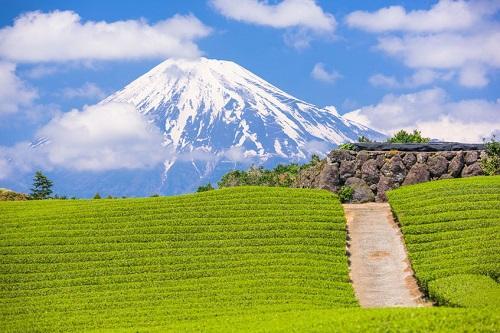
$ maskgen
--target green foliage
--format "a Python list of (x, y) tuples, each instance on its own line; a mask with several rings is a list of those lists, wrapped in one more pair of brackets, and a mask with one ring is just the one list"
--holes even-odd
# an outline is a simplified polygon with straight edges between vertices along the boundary
[(197, 192), (204, 192), (214, 190), (214, 187), (210, 184), (212, 183), (207, 183), (206, 185), (200, 186), (198, 187)]
[(261, 166), (251, 166), (248, 171), (235, 170), (225, 174), (218, 183), (219, 188), (239, 186), (259, 186), (282, 187), (291, 187), (295, 182), (300, 171), (314, 166), (321, 162), (320, 156), (312, 154), (310, 162), (300, 165), (296, 163), (292, 163), (287, 165), (281, 164), (272, 169), (265, 169)]
[(439, 304), (460, 307), (489, 307), (491, 306), (500, 308), (500, 287), (498, 283), (488, 276), (480, 275), (462, 274), (464, 275), (455, 275), (429, 282), (429, 291), (434, 297)]
[(391, 143), (426, 143), (430, 142), (430, 138), (422, 137), (421, 132), (417, 130), (414, 130), (413, 133), (406, 132), (405, 130), (400, 130), (400, 131), (396, 133), (393, 137), (389, 138), (387, 141)]
[(93, 198), (94, 199), (101, 199), (101, 197), (99, 193), (96, 193)]
[(182, 330), (182, 325), (224, 317), (245, 316), (258, 320), (263, 315), (340, 308), (356, 308), (357, 304), (349, 279), (347, 259), (345, 255), (346, 233), (342, 208), (336, 196), (324, 190), (254, 187), (238, 187), (172, 197), (113, 200), (53, 200), (0, 203), (2, 222), (0, 287), (2, 332), (32, 332), (112, 330), (149, 331)]
[(346, 143), (339, 145), (337, 149), (342, 150), (355, 150), (355, 148), (354, 144), (350, 143)]
[(354, 192), (354, 190), (352, 187), (348, 186), (342, 186), (338, 193), (339, 198), (341, 202), (346, 203), (344, 202), (349, 202), (352, 200)]
[[(499, 264), (500, 258), (500, 245), (498, 241), (498, 235), (500, 231), (500, 176), (490, 176), (443, 180), (402, 187), (387, 193), (391, 205), (400, 223), (414, 271), (419, 282), (432, 299), (442, 304), (457, 306), (477, 306), (481, 298), (484, 305), (499, 303), (491, 298), (498, 298), (498, 285), (493, 286), (489, 278), (496, 284), (500, 276)], [(473, 282), (475, 276), (477, 281)]]
[(367, 137), (363, 135), (358, 137), (358, 142), (361, 143), (369, 143), (374, 142)]
[(36, 171), (33, 180), (33, 184), (31, 190), (30, 198), (34, 200), (41, 200), (50, 198), (52, 191), (53, 182), (49, 179), (40, 171)]
[(496, 136), (492, 136), (491, 140), (489, 142), (485, 142), (485, 146), (486, 158), (481, 159), (481, 165), (483, 172), (487, 175), (500, 175), (500, 142), (496, 140)]

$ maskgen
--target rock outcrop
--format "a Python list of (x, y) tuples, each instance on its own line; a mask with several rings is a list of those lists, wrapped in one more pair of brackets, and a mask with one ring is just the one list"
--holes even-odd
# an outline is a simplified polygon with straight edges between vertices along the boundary
[(434, 180), (452, 178), (475, 176), (483, 174), (480, 161), (485, 155), (480, 151), (475, 150), (467, 151), (438, 151), (426, 152), (416, 151), (412, 152), (406, 151), (358, 151), (334, 150), (323, 161), (312, 168), (301, 171), (295, 184), (296, 187), (321, 188), (336, 192), (343, 186), (349, 186), (354, 189), (353, 202), (383, 201), (387, 200), (385, 192), (403, 185), (409, 185)]

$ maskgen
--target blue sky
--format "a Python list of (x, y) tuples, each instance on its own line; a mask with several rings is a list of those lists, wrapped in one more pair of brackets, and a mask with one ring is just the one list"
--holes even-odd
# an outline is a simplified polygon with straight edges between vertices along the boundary
[[(419, 128), (426, 135), (441, 139), (473, 142), (497, 132), (500, 127), (500, 30), (499, 26), (500, 4), (499, 0), (471, 1), (378, 1), (284, 0), (277, 1), (245, 0), (95, 1), (18, 1), (2, 0), (0, 15), (0, 153), (22, 142), (29, 142), (50, 121), (73, 109), (81, 110), (122, 87), (169, 56), (203, 56), (234, 61), (295, 96), (320, 106), (335, 105), (341, 114), (350, 112), (348, 117), (389, 134), (399, 128)], [(180, 26), (163, 28), (158, 25), (174, 22)], [(60, 32), (53, 29), (62, 22), (68, 25)], [(84, 51), (82, 55), (70, 51), (80, 47)], [(100, 43), (102, 49), (89, 46), (93, 42)], [(133, 46), (142, 41), (144, 46)]]

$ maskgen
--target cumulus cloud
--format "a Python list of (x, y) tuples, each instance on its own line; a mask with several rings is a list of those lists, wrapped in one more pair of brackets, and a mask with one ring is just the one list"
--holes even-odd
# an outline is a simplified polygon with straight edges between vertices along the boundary
[(316, 63), (312, 70), (311, 75), (314, 79), (325, 82), (332, 83), (343, 77), (337, 71), (333, 70), (328, 71), (323, 63)]
[(332, 14), (326, 13), (312, 0), (284, 0), (274, 6), (263, 1), (253, 0), (242, 0), (238, 1), (228, 0), (212, 0), (211, 3), (222, 15), (239, 21), (278, 28), (301, 27), (317, 31), (322, 31), (333, 32), (336, 26), (336, 22)]
[(454, 77), (454, 72), (451, 71), (443, 73), (428, 69), (419, 69), (410, 76), (407, 77), (400, 81), (394, 76), (388, 76), (380, 73), (373, 75), (369, 78), (369, 83), (375, 87), (392, 88), (413, 88), (431, 84), (438, 80), (444, 81), (448, 81)]
[(364, 107), (344, 115), (348, 119), (353, 120), (380, 131), (392, 134), (401, 129), (411, 130), (415, 128), (421, 130), (424, 135), (442, 140), (470, 142), (481, 142), (482, 138), (490, 136), (494, 132), (500, 130), (500, 100), (490, 101), (479, 99), (474, 99), (455, 101), (451, 101), (445, 91), (439, 88), (435, 88), (409, 94), (398, 95), (388, 94), (377, 104)]
[(330, 35), (334, 33), (337, 24), (333, 15), (324, 11), (314, 0), (284, 0), (276, 4), (270, 4), (266, 1), (254, 0), (211, 0), (212, 6), (220, 13), (226, 17), (242, 22), (282, 29), (289, 29), (285, 36), (285, 43), (290, 46), (300, 49), (308, 47), (314, 36), (319, 35)]
[(24, 107), (30, 106), (34, 99), (37, 98), (37, 91), (22, 80), (16, 75), (16, 68), (15, 64), (0, 61), (0, 116), (17, 112)]
[(76, 110), (61, 114), (55, 117), (47, 124), (38, 130), (37, 137), (42, 138), (41, 143), (36, 145), (26, 141), (20, 142), (10, 147), (0, 146), (0, 163), (3, 167), (0, 177), (5, 178), (14, 172), (21, 173), (29, 172), (38, 168), (49, 170), (56, 168), (80, 171), (103, 171), (121, 169), (141, 169), (153, 167), (162, 162), (168, 157), (168, 150), (161, 145), (163, 138), (159, 130), (154, 126), (130, 104), (120, 103), (108, 103), (86, 107), (82, 111)]
[(15, 62), (33, 63), (40, 62), (94, 60), (137, 59), (142, 58), (187, 57), (199, 56), (200, 52), (195, 42), (197, 39), (207, 36), (212, 30), (192, 15), (176, 15), (170, 18), (150, 25), (145, 20), (128, 20), (111, 22), (99, 21), (83, 21), (79, 15), (72, 11), (57, 11), (45, 13), (38, 11), (26, 13), (16, 18), (13, 25), (5, 27), (0, 30), (0, 57)]
[(102, 99), (106, 97), (106, 93), (98, 86), (95, 83), (87, 82), (80, 87), (74, 88), (64, 88), (61, 93), (64, 98), (71, 99), (75, 98), (94, 99)]
[(164, 150), (161, 146), (162, 136), (159, 130), (148, 122), (132, 105), (123, 103), (108, 103), (86, 107), (83, 111), (74, 110), (63, 114), (53, 119), (38, 131), (37, 136), (46, 138), (49, 143), (40, 147), (46, 157), (49, 164), (80, 171), (88, 170), (97, 171), (117, 169), (133, 169), (153, 167), (165, 159)]
[(374, 12), (358, 11), (352, 12), (347, 16), (346, 21), (349, 26), (376, 33), (392, 31), (425, 32), (436, 32), (462, 30), (471, 27), (479, 22), (484, 14), (485, 15), (492, 10), (485, 2), (480, 6), (471, 2), (459, 1), (442, 0), (427, 10), (415, 10), (407, 12), (403, 6), (393, 6), (382, 8)]
[(500, 1), (454, 1), (442, 0), (428, 10), (418, 10), (406, 12), (404, 8), (399, 6), (387, 7), (374, 12), (367, 12), (357, 11), (348, 15), (346, 21), (349, 26), (374, 33), (384, 33), (378, 39), (377, 49), (391, 56), (401, 60), (405, 65), (416, 70), (423, 69), (457, 71), (459, 75), (458, 83), (466, 87), (480, 88), (488, 84), (488, 74), (500, 68), (500, 27), (493, 17), (500, 9)]

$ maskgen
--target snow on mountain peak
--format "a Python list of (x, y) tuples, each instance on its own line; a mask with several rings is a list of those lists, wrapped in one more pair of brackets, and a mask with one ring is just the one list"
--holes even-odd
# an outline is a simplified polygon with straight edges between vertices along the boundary
[[(238, 156), (249, 157), (262, 161), (270, 161), (274, 159), (301, 160), (309, 157), (312, 147), (323, 147), (328, 150), (341, 143), (354, 140), (361, 135), (369, 137), (380, 137), (379, 133), (341, 117), (334, 107), (321, 108), (296, 98), (278, 88), (234, 62), (202, 58), (196, 59), (168, 59), (100, 103), (121, 102), (134, 104), (138, 111), (150, 119), (164, 132), (164, 145), (173, 149), (180, 156), (187, 156), (199, 176), (203, 178), (217, 167), (216, 163), (232, 160), (235, 155), (227, 152), (238, 152)], [(164, 162), (166, 176), (179, 157)], [(203, 157), (204, 166), (200, 166), (200, 160), (195, 157), (208, 155), (217, 156), (217, 162)]]

